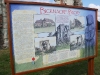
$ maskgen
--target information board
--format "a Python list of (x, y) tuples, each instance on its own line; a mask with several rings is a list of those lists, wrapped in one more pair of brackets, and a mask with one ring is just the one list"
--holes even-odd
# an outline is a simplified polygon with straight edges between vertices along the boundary
[(58, 66), (66, 63), (66, 64), (77, 61), (81, 60), (85, 60), (96, 56), (97, 54), (97, 48), (96, 50), (97, 43), (97, 39), (96, 41), (97, 35), (96, 29), (97, 31), (97, 9), (87, 8), (79, 7), (75, 7), (63, 5), (54, 4), (38, 3), (34, 3), (28, 4), (19, 2), (15, 3), (11, 2), (13, 3), (9, 3), (10, 19), (10, 26), (11, 48), (12, 56), (14, 56), (10, 58), (13, 60), (14, 66), (14, 70), (15, 74), (23, 73), (24, 72), (35, 71), (45, 69), (51, 67)]

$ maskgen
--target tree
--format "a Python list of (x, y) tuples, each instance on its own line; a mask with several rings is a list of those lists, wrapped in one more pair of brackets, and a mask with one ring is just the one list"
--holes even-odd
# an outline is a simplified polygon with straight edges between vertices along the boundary
[(100, 22), (98, 20), (98, 30), (100, 30)]

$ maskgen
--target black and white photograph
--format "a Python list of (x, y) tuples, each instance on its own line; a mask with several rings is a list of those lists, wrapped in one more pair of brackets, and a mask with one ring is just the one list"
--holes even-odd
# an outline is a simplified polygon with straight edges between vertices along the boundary
[(65, 24), (63, 24), (57, 23), (56, 28), (56, 40), (57, 46), (57, 50), (62, 50), (71, 48), (70, 47), (69, 45), (70, 41), (70, 29), (69, 25)]
[(34, 15), (34, 32), (36, 33), (49, 32), (54, 32), (55, 30), (55, 15)]
[(73, 16), (71, 17), (70, 18), (70, 27), (71, 31), (75, 32), (78, 31), (78, 32), (84, 30), (85, 30), (85, 17), (81, 16), (76, 17), (75, 15), (75, 17)]
[(43, 38), (35, 38), (35, 55), (40, 55), (44, 54), (51, 53), (54, 51), (56, 51), (56, 37), (45, 37)]
[(73, 34), (75, 35), (71, 35), (70, 38), (70, 48), (71, 52), (73, 50), (82, 50), (80, 49), (85, 48), (85, 44), (84, 37), (85, 39), (84, 34)]

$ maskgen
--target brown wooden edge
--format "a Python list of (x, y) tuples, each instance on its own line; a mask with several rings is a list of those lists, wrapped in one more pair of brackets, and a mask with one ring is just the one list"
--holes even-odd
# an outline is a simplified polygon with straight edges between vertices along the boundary
[(63, 1), (64, 0), (60, 0), (61, 4), (64, 4)]
[(98, 15), (98, 11), (97, 9), (95, 14), (96, 16), (95, 22), (96, 20), (96, 49), (95, 47), (96, 53), (96, 57), (98, 54), (98, 19), (97, 21)]
[(12, 72), (13, 75), (15, 75), (14, 64), (13, 52), (12, 49), (13, 51), (12, 46), (12, 39), (11, 32), (10, 19), (10, 9), (9, 4), (8, 2), (6, 7), (7, 9), (7, 17), (8, 29), (8, 34), (9, 44), (10, 56), (10, 60)]
[[(12, 73), (14, 75), (20, 75), (28, 73), (33, 72), (39, 71), (51, 68), (53, 68), (67, 64), (70, 64), (81, 61), (86, 60), (90, 61), (91, 62), (89, 63), (88, 64), (88, 68), (92, 69), (91, 68), (91, 65), (89, 64), (94, 62), (93, 61), (95, 60), (89, 60), (91, 59), (95, 59), (93, 58), (97, 56), (97, 46), (98, 48), (97, 43), (97, 38), (96, 41), (96, 55), (90, 57), (82, 58), (77, 60), (71, 61), (64, 63), (59, 64), (50, 66), (37, 69), (33, 70), (27, 71), (16, 73), (15, 74), (14, 61), (12, 49), (12, 37), (11, 32), (10, 19), (10, 9), (9, 4), (12, 3), (17, 4), (15, 3), (20, 4), (34, 4), (48, 6), (55, 6), (60, 7), (58, 6), (62, 7), (75, 8), (83, 9), (90, 10), (96, 10), (96, 30), (97, 28), (96, 33), (96, 39), (98, 36), (98, 30), (97, 32), (98, 28), (97, 17), (97, 9), (92, 8), (88, 8), (84, 7), (86, 8), (83, 7), (69, 6), (62, 5), (58, 4), (54, 4), (44, 3), (30, 2), (23, 2), (17, 1), (19, 2), (15, 1), (10, 1), (10, 2), (7, 0), (5, 0), (7, 4), (7, 15), (8, 29), (9, 41), (10, 53), (10, 57), (11, 61), (10, 59), (11, 63)], [(90, 70), (88, 71), (89, 75), (91, 75), (90, 72)], [(92, 67), (93, 69), (93, 66)]]

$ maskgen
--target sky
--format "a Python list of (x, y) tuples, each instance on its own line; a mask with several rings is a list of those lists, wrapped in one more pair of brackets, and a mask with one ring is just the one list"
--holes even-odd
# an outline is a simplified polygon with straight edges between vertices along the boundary
[(83, 4), (84, 7), (95, 8), (99, 9), (98, 10), (98, 21), (100, 21), (100, 0), (82, 0)]
[[(98, 21), (100, 21), (100, 0), (82, 0), (83, 4), (83, 7), (96, 8), (98, 9)], [(24, 0), (27, 1), (32, 1), (41, 2), (54, 3), (54, 0)]]

